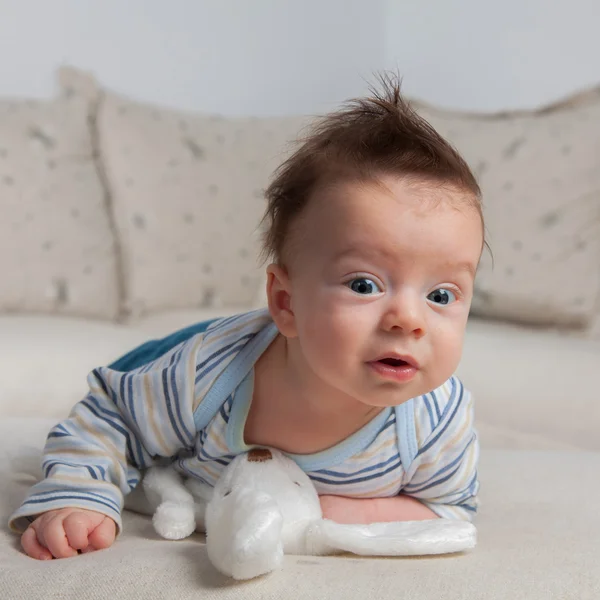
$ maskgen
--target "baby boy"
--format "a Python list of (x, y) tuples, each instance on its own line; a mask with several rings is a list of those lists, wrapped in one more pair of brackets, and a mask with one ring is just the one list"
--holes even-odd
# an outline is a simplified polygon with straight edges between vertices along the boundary
[(283, 450), (309, 475), (320, 495), (324, 516), (346, 524), (443, 518), (471, 519), (476, 512), (478, 447), (471, 396), (456, 376), (477, 268), (485, 239), (479, 186), (465, 161), (431, 126), (414, 113), (401, 96), (397, 82), (385, 80), (382, 90), (318, 121), (297, 151), (280, 167), (267, 191), (265, 251), (272, 261), (267, 270), (267, 309), (201, 323), (136, 349), (109, 366), (96, 369), (88, 376), (89, 393), (49, 435), (43, 458), (43, 476), (9, 520), (27, 554), (38, 559), (61, 558), (108, 547), (120, 531), (124, 498), (139, 482), (144, 470), (159, 461), (170, 461), (181, 474), (213, 485), (234, 456), (255, 447), (271, 446)]

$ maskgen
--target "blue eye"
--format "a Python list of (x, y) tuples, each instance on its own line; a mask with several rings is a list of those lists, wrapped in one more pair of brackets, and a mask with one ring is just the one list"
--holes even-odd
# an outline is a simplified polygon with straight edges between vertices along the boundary
[(382, 291), (379, 287), (373, 280), (366, 278), (357, 278), (352, 280), (347, 284), (350, 289), (354, 292), (358, 294), (364, 295), (368, 295), (378, 293)]
[(443, 305), (447, 305), (456, 302), (457, 298), (454, 292), (445, 288), (438, 288), (429, 294), (427, 297), (428, 300), (436, 304)]

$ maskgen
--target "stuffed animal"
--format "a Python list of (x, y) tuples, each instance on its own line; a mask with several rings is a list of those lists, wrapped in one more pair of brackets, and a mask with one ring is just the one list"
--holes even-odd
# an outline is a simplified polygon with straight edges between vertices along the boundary
[(425, 521), (382, 523), (367, 525), (342, 525), (323, 518), (317, 493), (310, 479), (293, 461), (276, 449), (253, 449), (235, 458), (226, 468), (214, 488), (190, 479), (184, 482), (171, 467), (153, 467), (144, 475), (143, 486), (147, 499), (154, 509), (153, 524), (158, 534), (168, 539), (182, 539), (197, 530), (206, 532), (208, 556), (215, 567), (224, 574), (240, 580), (249, 579), (271, 572), (281, 567), (284, 554), (321, 555), (345, 553), (373, 556), (401, 556), (452, 553), (474, 548), (476, 541), (476, 529), (471, 523), (442, 519)]

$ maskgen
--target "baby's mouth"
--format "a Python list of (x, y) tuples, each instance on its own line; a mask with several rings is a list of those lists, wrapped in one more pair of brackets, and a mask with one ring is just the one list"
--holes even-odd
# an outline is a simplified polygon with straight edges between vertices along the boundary
[(396, 367), (403, 366), (409, 364), (407, 362), (401, 359), (391, 358), (384, 358), (377, 361), (378, 362), (382, 363), (389, 366)]
[(393, 368), (408, 367), (419, 369), (419, 366), (417, 362), (412, 356), (406, 355), (393, 354), (389, 356), (383, 356), (372, 361), (374, 363), (378, 363), (384, 366)]
[(384, 356), (376, 359), (368, 363), (371, 369), (380, 377), (401, 383), (406, 383), (412, 380), (418, 371), (419, 367), (416, 361), (411, 356)]

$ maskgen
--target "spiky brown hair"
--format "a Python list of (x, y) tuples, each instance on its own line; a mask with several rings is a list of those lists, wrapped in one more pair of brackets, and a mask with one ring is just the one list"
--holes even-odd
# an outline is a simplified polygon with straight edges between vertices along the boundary
[(358, 180), (373, 180), (384, 174), (418, 178), (430, 182), (448, 185), (466, 192), (466, 196), (479, 213), (483, 223), (480, 188), (472, 171), (454, 147), (441, 136), (429, 123), (415, 112), (401, 94), (399, 77), (388, 74), (380, 76), (380, 89), (372, 88), (370, 96), (350, 101), (338, 111), (327, 115), (316, 121), (299, 147), (276, 171), (273, 179), (266, 191), (267, 206), (263, 222), (266, 226), (263, 241), (263, 255), (279, 262), (283, 261), (284, 248), (292, 222), (297, 218), (319, 187), (339, 181)]

